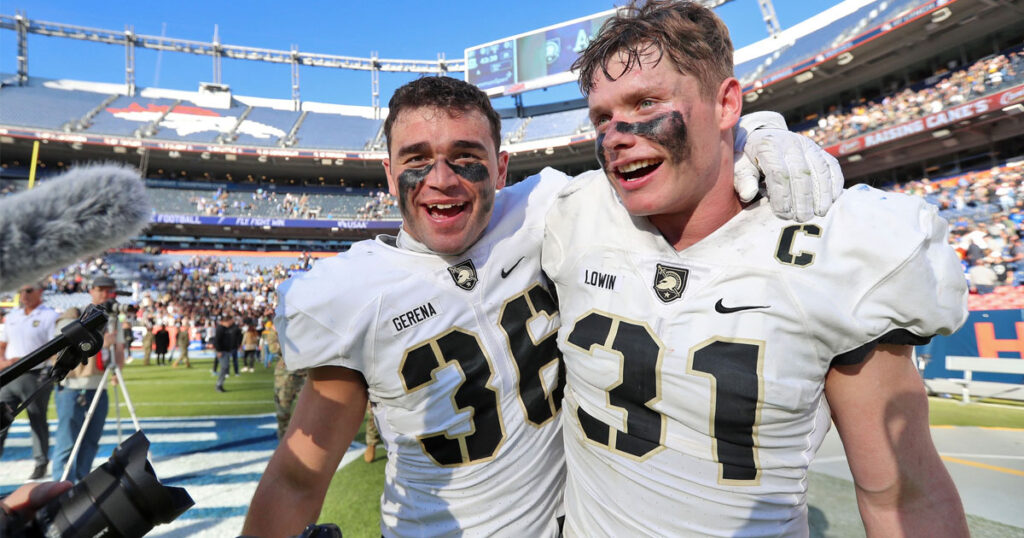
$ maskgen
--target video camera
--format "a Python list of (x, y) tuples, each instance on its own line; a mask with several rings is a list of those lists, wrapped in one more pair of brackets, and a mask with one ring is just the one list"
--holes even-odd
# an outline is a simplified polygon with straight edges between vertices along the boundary
[[(0, 515), (0, 538), (13, 538), (101, 536), (133, 538), (142, 536), (158, 524), (171, 522), (195, 503), (184, 489), (164, 486), (159, 481), (146, 457), (150, 443), (141, 431), (135, 433), (115, 449), (111, 458), (62, 495), (37, 512), (33, 520), (25, 520), (17, 515)], [(108, 312), (100, 307), (90, 306), (79, 319), (61, 328), (61, 335), (48, 342), (0, 373), (0, 382), (5, 385), (57, 353), (58, 357), (46, 383), (60, 381), (71, 370), (99, 351), (102, 345), (102, 332), (108, 321)], [(0, 429), (7, 429), (19, 410), (9, 410), (5, 403), (0, 418)]]
[(0, 517), (0, 538), (14, 538), (103, 536), (131, 538), (143, 536), (157, 524), (168, 523), (174, 520), (195, 503), (183, 488), (163, 486), (146, 458), (150, 442), (141, 431), (135, 433), (116, 448), (109, 460), (93, 471), (72, 488), (36, 512), (35, 518), (26, 521), (15, 514), (4, 520)]

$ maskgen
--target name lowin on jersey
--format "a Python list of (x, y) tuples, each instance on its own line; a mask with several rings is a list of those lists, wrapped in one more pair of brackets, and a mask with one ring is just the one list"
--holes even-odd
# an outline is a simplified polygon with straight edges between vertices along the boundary
[(764, 201), (750, 206), (702, 241), (677, 253), (646, 219), (629, 217), (603, 178), (569, 184), (548, 214), (543, 267), (556, 286), (563, 324), (558, 337), (567, 367), (564, 422), (567, 467), (566, 536), (807, 535), (806, 471), (831, 422), (823, 394), (824, 378), (831, 364), (860, 362), (877, 342), (913, 344), (956, 330), (966, 319), (966, 287), (958, 259), (946, 243), (946, 223), (922, 200), (863, 187), (845, 191), (827, 215), (803, 224), (776, 219)]

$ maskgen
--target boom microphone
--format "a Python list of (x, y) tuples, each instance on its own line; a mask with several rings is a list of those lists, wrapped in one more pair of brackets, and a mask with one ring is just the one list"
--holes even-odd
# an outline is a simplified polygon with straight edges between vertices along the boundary
[(76, 167), (52, 179), (41, 182), (37, 188), (0, 199), (0, 290), (9, 290), (34, 281), (65, 267), (80, 259), (120, 245), (141, 232), (151, 215), (151, 206), (142, 180), (138, 171), (126, 166), (106, 163)]

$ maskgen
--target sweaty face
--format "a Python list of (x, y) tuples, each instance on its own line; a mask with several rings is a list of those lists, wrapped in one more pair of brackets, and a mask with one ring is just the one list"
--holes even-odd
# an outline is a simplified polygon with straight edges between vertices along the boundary
[(666, 57), (656, 64), (645, 60), (627, 72), (621, 57), (609, 61), (609, 72), (617, 78), (608, 81), (602, 72), (595, 75), (594, 85), (588, 97), (590, 115), (598, 134), (596, 149), (598, 160), (629, 212), (638, 216), (671, 215), (688, 215), (715, 185), (719, 171), (721, 130), (720, 113), (715, 100), (701, 95), (698, 80), (692, 76), (680, 74)]
[(398, 199), (405, 232), (435, 252), (443, 254), (458, 254), (472, 246), (487, 227), (492, 213), (496, 190), (504, 186), (507, 169), (508, 155), (495, 149), (488, 121), (478, 110), (449, 112), (432, 106), (402, 111), (392, 126), (389, 157), (384, 163), (391, 194)]

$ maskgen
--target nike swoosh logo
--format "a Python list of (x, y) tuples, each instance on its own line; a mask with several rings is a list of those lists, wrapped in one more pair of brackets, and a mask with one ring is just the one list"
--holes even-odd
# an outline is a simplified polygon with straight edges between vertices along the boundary
[(764, 309), (771, 307), (768, 305), (753, 305), (749, 306), (727, 307), (724, 305), (722, 299), (719, 299), (715, 305), (716, 312), (723, 314), (733, 313), (747, 310), (758, 309)]
[(501, 271), (501, 278), (505, 279), (512, 273), (523, 259), (526, 257), (524, 256), (518, 259), (514, 265), (507, 270), (503, 269)]

